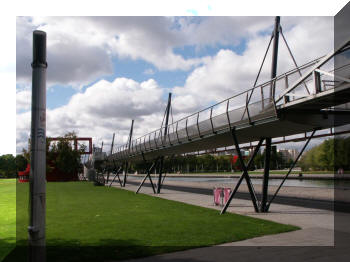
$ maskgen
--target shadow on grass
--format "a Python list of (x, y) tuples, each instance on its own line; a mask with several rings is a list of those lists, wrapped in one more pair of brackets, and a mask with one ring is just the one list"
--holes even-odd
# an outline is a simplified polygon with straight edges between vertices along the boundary
[(14, 238), (7, 238), (3, 239), (0, 239), (0, 261), (2, 261), (6, 256), (8, 254), (15, 248), (15, 243), (16, 239)]
[[(186, 246), (166, 246), (160, 247), (132, 245), (133, 241), (118, 241), (105, 239), (101, 241), (101, 245), (105, 242), (109, 243), (104, 246), (47, 246), (47, 262), (55, 261), (69, 262), (76, 261), (113, 262), (123, 260), (138, 262), (204, 262), (213, 261), (220, 262), (233, 261), (240, 262), (269, 261), (273, 262), (288, 261), (348, 261), (348, 249), (347, 245), (335, 247), (331, 246), (319, 247), (267, 246), (263, 247), (255, 246), (214, 246), (206, 248), (202, 248)], [(28, 261), (28, 246), (17, 246), (7, 257), (3, 262), (17, 262)], [(163, 254), (161, 253), (174, 252), (176, 253), (168, 254), (154, 257), (153, 255)], [(175, 252), (185, 250), (195, 248), (185, 252)], [(136, 258), (146, 257), (138, 261)]]
[[(88, 261), (94, 262), (103, 261), (113, 261), (122, 260), (145, 257), (166, 253), (190, 249), (194, 248), (198, 248), (198, 246), (142, 246), (135, 240), (126, 240), (104, 239), (100, 240), (96, 245), (92, 246), (80, 245), (78, 240), (64, 241), (57, 239), (50, 240), (46, 250), (47, 261), (54, 262), (63, 261), (67, 262)], [(6, 257), (2, 262), (17, 262), (28, 261), (29, 249), (26, 241), (20, 241)], [(39, 246), (37, 252), (45, 252)]]

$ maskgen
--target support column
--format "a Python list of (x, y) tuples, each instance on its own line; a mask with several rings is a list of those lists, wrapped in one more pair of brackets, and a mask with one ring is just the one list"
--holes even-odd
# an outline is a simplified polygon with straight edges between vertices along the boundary
[(125, 187), (127, 178), (128, 168), (128, 162), (126, 161), (125, 163), (124, 176), (122, 184), (122, 187)]
[[(277, 65), (278, 51), (279, 35), (280, 21), (280, 17), (276, 15), (274, 28), (273, 35), (273, 46), (272, 55), (271, 74), (271, 79), (275, 78), (277, 73)], [(272, 82), (270, 89), (270, 98), (272, 102), (272, 100), (274, 91), (275, 81)]]
[(32, 105), (31, 128), (31, 141), (30, 146), (31, 150), (30, 171), (29, 183), (30, 181), (29, 214), (28, 238), (29, 240), (29, 261), (34, 262), (46, 262), (46, 256), (45, 230), (46, 218), (46, 70), (47, 66), (46, 57), (46, 32), (36, 30), (33, 33), (33, 52), (32, 75)]
[(288, 177), (292, 171), (294, 167), (299, 160), (303, 153), (306, 148), (311, 140), (313, 138), (316, 131), (317, 130), (314, 130), (311, 135), (306, 142), (296, 158), (290, 167), (289, 171), (287, 173), (279, 186), (270, 200), (266, 206), (266, 212), (268, 211), (271, 204), (277, 195), (279, 191)]
[(111, 144), (110, 155), (112, 155), (113, 151), (115, 137), (115, 133), (113, 133), (112, 142)]
[(136, 195), (140, 190), (147, 178), (148, 177), (150, 181), (152, 189), (153, 189), (154, 195), (156, 192), (151, 176), (151, 173), (153, 169), (156, 165), (158, 161), (158, 159), (156, 159), (155, 162), (154, 161), (148, 170), (147, 169), (147, 173), (146, 175), (140, 184), (136, 192), (135, 191)]
[[(115, 133), (113, 133), (112, 142), (111, 144), (110, 155), (111, 156), (113, 152), (114, 142), (115, 137)], [(107, 185), (109, 181), (110, 171), (108, 168), (107, 179)]]
[[(131, 127), (129, 135), (128, 148), (128, 152), (130, 155), (131, 143), (132, 139), (133, 131), (134, 120), (132, 120)], [(126, 160), (124, 172), (124, 177), (122, 185), (122, 187), (125, 187), (126, 182), (127, 178), (128, 170), (128, 166), (129, 166), (127, 161)]]
[(157, 194), (159, 194), (161, 189), (163, 168), (164, 158), (164, 156), (162, 156), (160, 160), (159, 171), (158, 181), (157, 186)]
[(243, 157), (240, 150), (239, 143), (236, 136), (235, 129), (232, 129), (231, 131), (237, 153), (243, 172), (249, 192), (251, 196), (251, 198), (254, 208), (256, 212), (259, 212), (258, 206), (257, 199), (253, 185), (248, 174), (248, 167), (245, 165)]
[[(220, 214), (221, 214), (225, 213), (231, 202), (233, 198), (241, 184), (244, 178), (247, 176), (249, 177), (249, 174), (247, 173), (253, 163), (254, 159), (256, 155), (259, 151), (262, 143), (264, 139), (260, 139), (259, 143), (258, 144), (254, 150), (248, 163), (246, 167), (247, 168), (242, 168), (243, 170), (243, 172), (234, 189), (231, 193), (228, 200), (222, 210)], [(253, 198), (252, 199), (255, 209), (257, 213), (259, 211), (256, 204), (254, 204)], [(253, 196), (255, 195), (250, 195)], [(256, 201), (254, 202), (256, 203)]]
[(269, 175), (270, 169), (271, 149), (271, 138), (266, 138), (265, 142), (266, 146), (265, 151), (265, 163), (263, 180), (262, 191), (262, 198), (260, 210), (262, 212), (267, 212), (267, 205), (268, 189)]
[(122, 188), (122, 183), (120, 179), (119, 174), (122, 170), (122, 166), (119, 167), (119, 169), (117, 169), (115, 164), (114, 163), (115, 168), (115, 172), (116, 172), (114, 177), (109, 186), (110, 188), (115, 180), (115, 178), (118, 178), (119, 183), (121, 186)]
[[(166, 110), (165, 129), (164, 127), (164, 139), (166, 140), (168, 129), (168, 123), (170, 110), (171, 104), (171, 93), (169, 93), (168, 100), (168, 102)], [(164, 161), (164, 156), (162, 156), (160, 160), (159, 174), (157, 188), (157, 193), (159, 194), (161, 189), (162, 181), (162, 177)]]

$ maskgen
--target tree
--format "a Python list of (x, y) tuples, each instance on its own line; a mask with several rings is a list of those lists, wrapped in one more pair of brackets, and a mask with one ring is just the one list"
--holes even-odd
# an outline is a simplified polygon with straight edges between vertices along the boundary
[(8, 154), (0, 156), (0, 177), (9, 178), (14, 177), (12, 178), (16, 177), (16, 164), (15, 157), (11, 154)]
[(26, 169), (28, 162), (28, 160), (21, 154), (20, 154), (15, 157), (16, 168), (17, 172), (20, 171), (24, 171)]
[(68, 174), (76, 174), (82, 171), (81, 156), (81, 152), (82, 154), (85, 150), (84, 146), (75, 150), (72, 146), (72, 142), (76, 137), (75, 132), (71, 132), (58, 139), (57, 143), (50, 143), (50, 138), (47, 139), (47, 154), (46, 158), (47, 160), (47, 173), (49, 173), (56, 169), (63, 173)]
[(339, 168), (343, 168), (345, 170), (350, 170), (350, 137), (346, 138), (342, 138), (328, 139), (321, 144), (312, 148), (302, 155), (300, 162), (300, 166), (303, 171), (312, 170), (322, 170), (333, 171)]

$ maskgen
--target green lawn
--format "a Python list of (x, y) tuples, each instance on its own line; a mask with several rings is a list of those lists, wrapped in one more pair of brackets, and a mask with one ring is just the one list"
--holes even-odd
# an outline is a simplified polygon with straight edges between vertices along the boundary
[(15, 204), (16, 196), (16, 179), (0, 179), (0, 261), (12, 250), (15, 245), (16, 233), (16, 202)]
[[(221, 215), (215, 210), (162, 199), (142, 194), (137, 194), (121, 189), (95, 186), (87, 182), (70, 182), (66, 183), (47, 183), (47, 249), (48, 261), (100, 261), (117, 260), (142, 256), (146, 256), (196, 247), (206, 246), (245, 239), (268, 234), (272, 234), (295, 230), (299, 228), (289, 225), (284, 225), (276, 223), (229, 213)], [(17, 184), (17, 230), (18, 244), (25, 244), (27, 233), (27, 208), (28, 184)], [(25, 250), (19, 247), (4, 261), (20, 261), (25, 258)]]

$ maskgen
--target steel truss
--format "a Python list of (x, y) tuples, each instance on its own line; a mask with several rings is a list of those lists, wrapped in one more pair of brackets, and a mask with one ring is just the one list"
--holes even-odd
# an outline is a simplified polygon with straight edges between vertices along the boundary
[[(283, 143), (294, 142), (299, 142), (307, 140), (310, 136), (306, 133), (301, 137), (286, 139), (286, 137), (282, 137), (282, 141), (272, 141), (271, 145), (275, 145)], [(332, 130), (335, 128), (329, 128), (330, 132), (330, 133), (314, 135), (313, 138), (319, 138), (331, 136), (335, 136), (347, 134), (350, 134), (350, 130), (336, 132)], [(186, 155), (202, 155), (206, 154), (215, 153), (229, 152), (233, 150), (231, 147), (225, 147), (225, 148), (221, 150), (216, 150), (218, 149), (212, 150), (198, 151), (194, 153)], [(254, 149), (256, 145), (254, 145), (251, 141), (248, 146), (242, 146), (239, 148), (244, 149)], [(264, 142), (261, 146), (265, 146)], [(325, 130), (327, 129), (322, 129)]]
[[(246, 181), (251, 198), (255, 211), (256, 212), (268, 212), (271, 204), (277, 195), (279, 191), (295, 166), (295, 165), (300, 158), (305, 149), (311, 140), (314, 136), (316, 131), (315, 129), (307, 140), (302, 149), (295, 160), (292, 164), (289, 170), (279, 186), (275, 192), (272, 198), (268, 202), (268, 186), (270, 166), (271, 146), (271, 138), (261, 138), (259, 142), (256, 146), (252, 155), (247, 165), (245, 165), (244, 161), (242, 156), (237, 138), (234, 129), (232, 129), (232, 135), (236, 149), (243, 171), (243, 172), (235, 187), (231, 193), (228, 200), (222, 209), (220, 214), (224, 214), (229, 206), (232, 200), (239, 188), (244, 178)], [(260, 203), (258, 199), (255, 192), (248, 172), (253, 162), (255, 157), (260, 149), (262, 144), (265, 139), (265, 162), (263, 182), (262, 191), (262, 199)]]
[[(169, 93), (167, 106), (165, 112), (165, 122), (164, 133), (164, 137), (166, 137), (168, 133), (169, 129), (168, 131), (169, 116), (171, 109), (171, 101), (172, 93)], [(162, 180), (163, 171), (164, 161), (164, 156), (161, 156), (160, 158), (159, 173), (157, 187), (157, 193), (160, 194), (161, 187), (164, 180), (164, 179)], [(162, 124), (163, 126), (163, 121)], [(164, 119), (163, 120), (164, 122)]]
[(140, 190), (147, 178), (149, 178), (153, 191), (154, 194), (156, 194), (156, 190), (151, 177), (151, 173), (152, 171), (156, 166), (159, 160), (159, 158), (157, 158), (152, 164), (149, 168), (146, 175), (145, 176), (139, 186), (136, 192), (134, 193), (138, 194)]
[[(114, 174), (115, 174), (113, 179), (110, 184), (109, 186), (110, 188), (117, 177), (118, 179), (118, 181), (121, 187), (123, 187), (123, 185), (119, 175), (123, 170), (123, 165), (121, 165), (118, 169), (115, 165)], [(108, 174), (107, 182), (108, 184), (109, 172)]]
[(316, 131), (317, 130), (314, 130), (304, 145), (302, 149), (295, 160), (292, 164), (289, 170), (279, 186), (275, 192), (273, 196), (267, 204), (265, 208), (267, 213), (268, 211), (270, 206), (273, 201), (277, 195), (279, 191), (283, 185), (285, 181), (288, 177), (295, 165), (296, 164), (303, 153), (305, 149), (311, 140), (313, 138)]
[[(161, 161), (163, 160), (164, 162), (164, 158), (160, 157), (158, 157), (152, 163), (146, 174), (135, 193), (137, 194), (140, 190), (147, 178), (148, 177), (150, 181), (154, 194), (160, 194), (160, 191), (166, 177), (167, 172), (163, 172), (164, 166), (164, 165)], [(159, 166), (158, 183), (159, 184), (154, 184), (151, 177), (151, 172), (158, 166)], [(148, 162), (145, 160), (144, 158), (144, 162)]]

